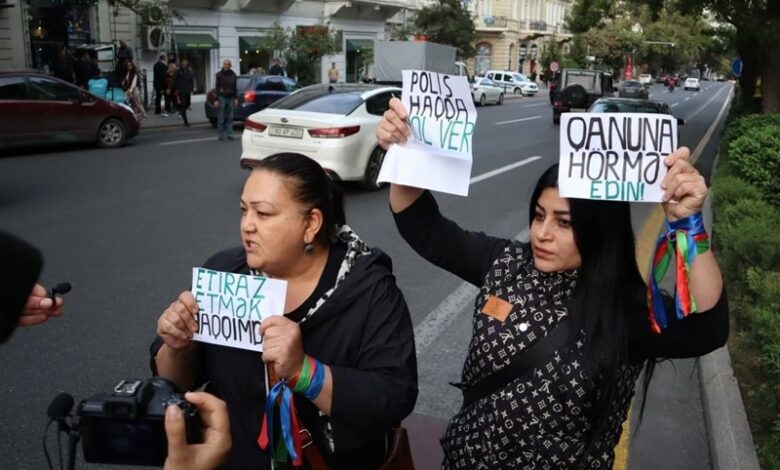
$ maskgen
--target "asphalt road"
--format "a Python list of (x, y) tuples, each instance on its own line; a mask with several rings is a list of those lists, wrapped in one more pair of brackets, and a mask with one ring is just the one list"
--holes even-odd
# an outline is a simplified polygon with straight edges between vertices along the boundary
[[(121, 379), (149, 376), (148, 351), (158, 316), (180, 291), (189, 288), (191, 269), (220, 248), (238, 244), (238, 199), (246, 173), (239, 168), (240, 141), (219, 142), (210, 127), (146, 130), (122, 149), (106, 150), (85, 146), (25, 150), (0, 158), (0, 226), (23, 237), (42, 249), (46, 259), (42, 283), (72, 282), (73, 291), (67, 295), (64, 316), (37, 327), (18, 330), (9, 342), (0, 347), (0, 467), (11, 469), (46, 469), (41, 443), (48, 403), (58, 392), (67, 391), (78, 399), (109, 390)], [(468, 343), (473, 293), (462, 281), (425, 263), (397, 235), (388, 207), (386, 189), (373, 193), (362, 192), (354, 185), (345, 185), (348, 222), (368, 243), (382, 247), (393, 259), (397, 277), (411, 310), (419, 348), (420, 394), (411, 425), (428, 431), (412, 437), (419, 468), (434, 468), (439, 463), (437, 432), (460, 405), (459, 393), (446, 382), (457, 380)], [(443, 212), (465, 227), (504, 237), (522, 235), (528, 224), (528, 199), (537, 176), (558, 158), (558, 126), (553, 125), (547, 95), (513, 100), (479, 109), (469, 198), (436, 195)], [(679, 89), (671, 94), (656, 84), (651, 97), (668, 101), (677, 116), (688, 120), (681, 133), (681, 144), (696, 147), (732, 90), (729, 83), (704, 82), (700, 94)], [(685, 448), (701, 446), (693, 441), (679, 450), (668, 450), (670, 465), (652, 465), (632, 458), (632, 469), (658, 468), (687, 469), (710, 468), (701, 451), (690, 458), (694, 465), (683, 465)], [(652, 429), (647, 419), (638, 437), (661, 434), (663, 449), (676, 439), (690, 418), (675, 415), (660, 417), (663, 432)], [(707, 177), (717, 148), (718, 127), (697, 164)], [(638, 205), (633, 215), (638, 231), (649, 206)], [(48, 445), (54, 450), (53, 432)]]

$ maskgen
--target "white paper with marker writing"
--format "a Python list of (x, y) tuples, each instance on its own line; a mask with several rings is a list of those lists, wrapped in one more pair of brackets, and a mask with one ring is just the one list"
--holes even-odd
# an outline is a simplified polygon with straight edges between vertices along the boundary
[(194, 340), (213, 344), (262, 352), (262, 340), (258, 328), (262, 320), (274, 315), (282, 315), (284, 310), (287, 282), (263, 277), (215, 271), (196, 267), (193, 271), (191, 290), (199, 307), (199, 312), (196, 317), (199, 331), (192, 336)]
[(560, 132), (560, 153), (558, 186), (561, 197), (600, 200), (615, 200), (637, 202), (661, 202), (664, 191), (660, 186), (668, 170), (663, 161), (666, 156), (674, 151), (678, 145), (676, 117), (665, 114), (635, 113), (565, 113), (561, 115)]
[(413, 132), (405, 144), (391, 144), (386, 154), (378, 178), (378, 182), (389, 182), (465, 196), (468, 192), (471, 174), (473, 139), (477, 115), (467, 78), (416, 70), (404, 70), (401, 101), (409, 113), (408, 121)]

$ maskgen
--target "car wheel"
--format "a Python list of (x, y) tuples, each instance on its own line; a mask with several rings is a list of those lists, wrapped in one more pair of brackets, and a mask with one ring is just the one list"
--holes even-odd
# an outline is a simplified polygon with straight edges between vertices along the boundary
[(386, 152), (383, 148), (377, 146), (372, 152), (368, 160), (364, 175), (364, 178), (361, 185), (365, 190), (372, 191), (379, 190), (385, 183), (377, 183), (377, 180)]
[(113, 148), (122, 146), (125, 142), (127, 133), (124, 124), (119, 120), (115, 118), (107, 118), (100, 126), (98, 132), (97, 141), (99, 146), (105, 148)]
[(209, 121), (213, 129), (217, 129), (218, 123), (216, 118), (209, 118)]
[(502, 105), (504, 100), (504, 94), (500, 92), (497, 102), (498, 105)]
[(518, 95), (522, 95), (523, 93), (522, 89), (520, 88), (515, 88), (514, 87), (513, 94)]
[(485, 106), (486, 104), (486, 98), (485, 94), (483, 94), (480, 96), (479, 105), (481, 106)]

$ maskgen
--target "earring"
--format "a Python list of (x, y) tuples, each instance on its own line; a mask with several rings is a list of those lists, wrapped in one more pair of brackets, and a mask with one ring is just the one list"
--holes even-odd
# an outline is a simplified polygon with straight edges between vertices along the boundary
[(312, 253), (314, 249), (314, 245), (311, 243), (307, 243), (304, 248), (304, 253), (307, 254), (307, 255)]

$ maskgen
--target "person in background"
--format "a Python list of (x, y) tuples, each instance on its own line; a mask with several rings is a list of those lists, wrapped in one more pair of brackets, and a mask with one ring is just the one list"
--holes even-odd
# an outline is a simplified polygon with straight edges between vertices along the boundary
[[(165, 79), (165, 95), (164, 93), (165, 103), (164, 108), (166, 113), (170, 114), (172, 110), (172, 107), (175, 107), (175, 96), (171, 92), (173, 82), (177, 69), (176, 63), (169, 60), (167, 67)], [(170, 54), (169, 57), (170, 60)]]
[(237, 79), (236, 75), (231, 69), (231, 60), (224, 60), (222, 69), (216, 74), (215, 81), (215, 86), (217, 97), (213, 104), (218, 110), (218, 124), (217, 128), (218, 132), (219, 140), (234, 140), (233, 129), (233, 125), (234, 107), (238, 105), (237, 88)]
[[(638, 270), (629, 202), (561, 198), (558, 186), (558, 164), (549, 167), (535, 183), (528, 210), (529, 241), (504, 239), (464, 229), (442, 215), (431, 191), (394, 184), (390, 188), (390, 205), (399, 232), (411, 247), (427, 260), (479, 288), (474, 304), (471, 337), (459, 387), (465, 400), (440, 439), (444, 456), (441, 469), (488, 468), (492, 470), (533, 468), (612, 469), (617, 445), (640, 372), (645, 368), (645, 392), (657, 360), (700, 356), (725, 345), (729, 330), (728, 306), (719, 267), (710, 247), (701, 212), (708, 191), (703, 177), (689, 161), (690, 151), (683, 147), (666, 156), (663, 162), (669, 169), (661, 184), (668, 229), (660, 241), (689, 236), (691, 253), (678, 299), (679, 311), (673, 299), (649, 289)], [(411, 133), (407, 123), (408, 112), (395, 97), (375, 130), (381, 147), (406, 140)]]
[(328, 75), (329, 83), (337, 83), (338, 81), (339, 76), (339, 72), (337, 68), (336, 67), (336, 63), (332, 61), (332, 65), (331, 67), (328, 71)]
[(72, 58), (68, 52), (64, 45), (60, 45), (58, 49), (57, 55), (52, 65), (52, 72), (55, 77), (70, 83), (75, 83), (75, 77)]
[(126, 66), (126, 62), (131, 61), (134, 59), (133, 53), (131, 48), (129, 48), (124, 40), (120, 39), (117, 43), (118, 44), (116, 52), (116, 73), (117, 79), (121, 82), (125, 75), (127, 70)]
[(195, 79), (193, 71), (189, 66), (189, 62), (186, 57), (181, 59), (181, 66), (176, 70), (172, 82), (172, 87), (169, 91), (176, 97), (176, 104), (183, 119), (185, 126), (190, 127), (187, 116), (187, 110), (190, 108), (191, 96), (195, 86)]
[(135, 65), (132, 60), (125, 61), (127, 72), (122, 83), (125, 94), (125, 99), (133, 108), (135, 112), (143, 117), (148, 116), (140, 97), (139, 84), (139, 77), (136, 71)]
[(280, 76), (284, 75), (284, 71), (278, 58), (274, 58), (272, 61), (272, 65), (269, 71), (268, 72), (269, 75), (276, 75)]
[(85, 50), (81, 54), (78, 60), (75, 62), (74, 67), (75, 84), (84, 89), (88, 88), (88, 82), (93, 76), (93, 64), (89, 52)]
[(107, 98), (108, 80), (102, 76), (99, 69), (96, 70), (93, 70), (93, 75), (91, 79), (87, 82), (88, 91), (92, 94), (101, 98)]
[(155, 94), (154, 101), (155, 109), (154, 113), (158, 115), (162, 114), (162, 104), (161, 102), (167, 88), (166, 84), (167, 66), (165, 54), (161, 54), (158, 59), (153, 68), (153, 85)]

